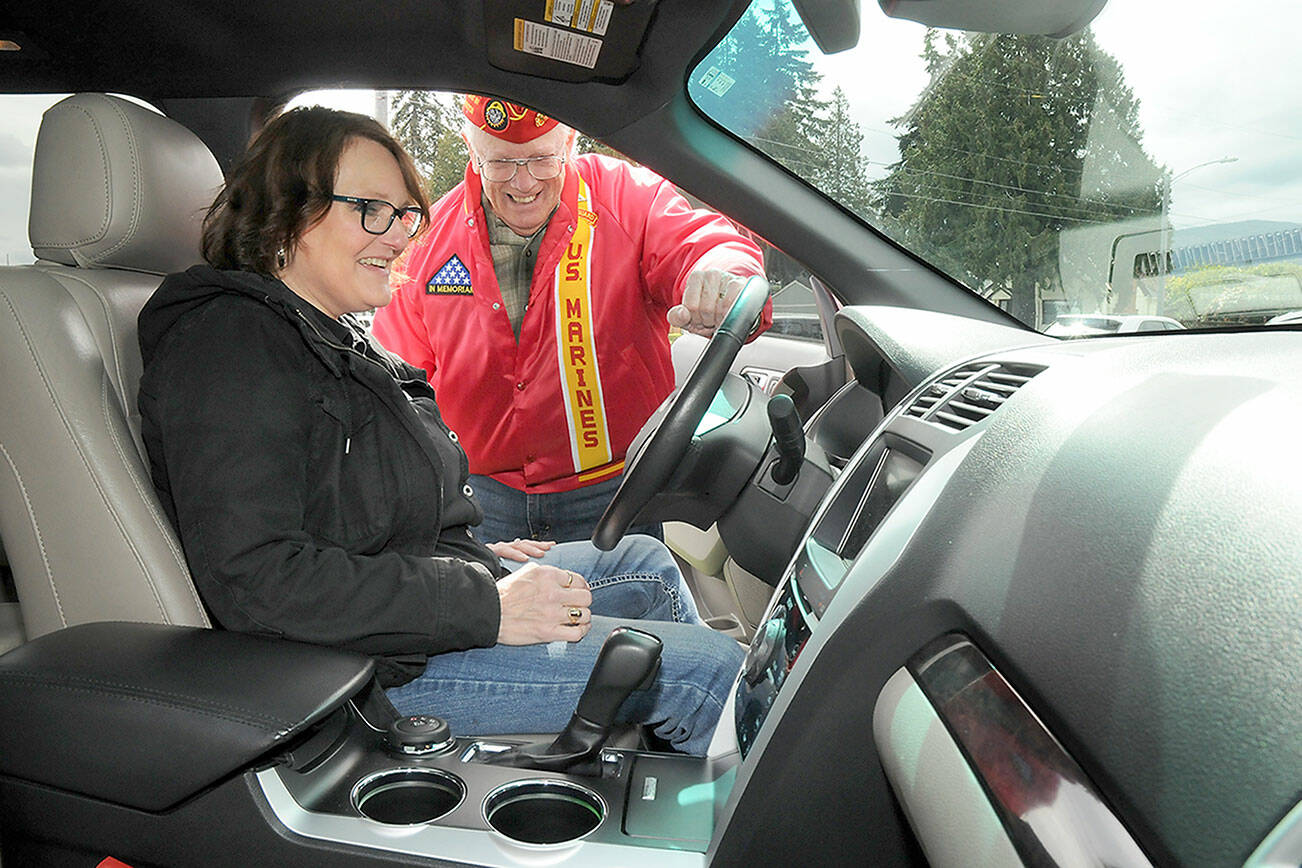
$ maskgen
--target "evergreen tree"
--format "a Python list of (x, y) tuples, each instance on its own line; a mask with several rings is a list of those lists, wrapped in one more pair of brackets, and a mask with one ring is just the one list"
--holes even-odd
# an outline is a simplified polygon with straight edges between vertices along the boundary
[(822, 78), (810, 57), (812, 40), (789, 5), (770, 2), (756, 2), (725, 39), (696, 69), (690, 86), (693, 99), (714, 119), (792, 172), (863, 217), (871, 214), (872, 202), (862, 150), (862, 129), (852, 117), (847, 96), (838, 86), (829, 98), (818, 89)]
[[(875, 186), (876, 204), (903, 234), (902, 240), (948, 273), (989, 295), (1002, 289), (1010, 294), (1009, 311), (1025, 322), (1035, 322), (1037, 293), (1062, 286), (1064, 268), (1078, 274), (1107, 275), (1109, 266), (1093, 251), (1061, 251), (1060, 234), (1082, 226), (1115, 224), (1159, 211), (1163, 171), (1142, 151), (1137, 102), (1115, 60), (1098, 49), (1089, 30), (1068, 38), (974, 34), (947, 38), (943, 46), (930, 31), (922, 51), (932, 80), (908, 113), (891, 121), (903, 130), (898, 139), (901, 158)], [(1078, 253), (1078, 258), (1059, 263), (1062, 252)]]
[(831, 102), (827, 105), (825, 114), (813, 119), (814, 139), (819, 143), (816, 153), (817, 168), (808, 179), (816, 187), (857, 214), (866, 218), (871, 212), (871, 196), (862, 149), (863, 131), (851, 115), (848, 99), (843, 89), (839, 86), (834, 89)]
[(393, 100), (391, 131), (411, 155), (424, 182), (426, 193), (435, 201), (462, 180), (468, 159), (468, 153), (461, 136), (462, 116), (456, 104), (457, 95), (420, 90), (397, 91)]
[(819, 170), (819, 149), (810, 136), (817, 132), (816, 116), (822, 107), (816, 90), (820, 78), (808, 56), (810, 39), (790, 7), (770, 2), (754, 4), (728, 35), (695, 70), (691, 85), (692, 96), (714, 120), (804, 178)]
[(579, 132), (576, 137), (576, 150), (577, 154), (595, 153), (617, 158), (636, 165), (636, 163), (623, 154), (606, 145), (602, 142)]

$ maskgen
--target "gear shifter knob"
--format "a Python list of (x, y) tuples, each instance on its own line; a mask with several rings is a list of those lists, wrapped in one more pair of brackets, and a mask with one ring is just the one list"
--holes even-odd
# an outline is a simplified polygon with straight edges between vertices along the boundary
[(608, 737), (619, 708), (634, 690), (651, 684), (659, 670), (662, 641), (652, 634), (631, 627), (617, 627), (608, 637), (600, 650), (591, 674), (569, 723), (553, 742), (524, 745), (492, 756), (488, 763), (578, 774), (600, 774), (600, 765), (597, 758)]
[(635, 628), (617, 627), (607, 638), (600, 651), (584, 691), (579, 700), (575, 714), (592, 723), (608, 729), (613, 723), (619, 707), (635, 689), (653, 680), (659, 668), (662, 643), (658, 637)]

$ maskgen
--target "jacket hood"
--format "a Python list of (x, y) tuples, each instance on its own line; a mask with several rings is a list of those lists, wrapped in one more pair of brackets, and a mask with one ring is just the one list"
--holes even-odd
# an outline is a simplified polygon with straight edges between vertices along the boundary
[(326, 318), (279, 280), (244, 271), (219, 270), (206, 265), (196, 265), (185, 271), (167, 276), (143, 308), (138, 318), (138, 337), (143, 363), (147, 365), (172, 327), (185, 316), (219, 297), (229, 295), (244, 296), (268, 306), (305, 331), (305, 335), (325, 362), (338, 373), (339, 362), (316, 344), (325, 342), (327, 331), (319, 325), (309, 325), (309, 318), (322, 320)]

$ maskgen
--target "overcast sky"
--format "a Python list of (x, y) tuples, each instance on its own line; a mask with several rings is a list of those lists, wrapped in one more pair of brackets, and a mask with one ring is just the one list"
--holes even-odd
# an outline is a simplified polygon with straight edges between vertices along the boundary
[[(1177, 228), (1256, 218), (1302, 222), (1302, 93), (1297, 34), (1302, 33), (1302, 5), (1290, 0), (1260, 0), (1247, 6), (1215, 0), (1188, 0), (1180, 4), (1113, 0), (1093, 24), (1098, 43), (1121, 63), (1126, 80), (1139, 100), (1144, 149), (1174, 174), (1172, 219)], [(861, 42), (855, 50), (819, 60), (828, 85), (841, 81), (864, 133), (864, 150), (875, 171), (896, 159), (894, 132), (886, 120), (905, 112), (926, 82), (920, 58), (924, 28), (911, 22), (892, 20), (878, 14), (875, 3), (865, 3)], [(26, 231), (31, 155), (40, 113), (57, 98), (52, 96), (0, 96), (0, 263), (31, 261)], [(369, 113), (375, 108), (372, 91), (352, 91), (323, 99), (339, 107)], [(1200, 165), (1229, 157), (1232, 163)]]
[[(1302, 32), (1302, 5), (1290, 0), (1261, 0), (1248, 6), (1209, 0), (1187, 0), (1181, 3), (1112, 1), (1092, 23), (1098, 45), (1120, 62), (1126, 81), (1139, 101), (1144, 149), (1173, 174), (1172, 220), (1177, 228), (1255, 218), (1302, 222), (1302, 93), (1297, 35)], [(864, 149), (875, 170), (898, 158), (893, 129), (885, 121), (906, 111), (927, 82), (920, 57), (925, 29), (916, 23), (877, 16), (873, 4), (866, 4), (860, 43), (855, 50), (819, 59), (828, 83), (841, 80), (864, 132)], [(1192, 168), (1227, 156), (1235, 161)]]

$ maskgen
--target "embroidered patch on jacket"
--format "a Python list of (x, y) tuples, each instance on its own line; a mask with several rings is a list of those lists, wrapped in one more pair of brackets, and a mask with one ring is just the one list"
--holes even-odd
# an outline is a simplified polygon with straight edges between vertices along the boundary
[(590, 225), (595, 226), (599, 216), (594, 212), (580, 207), (578, 210), (578, 217)]
[(474, 295), (468, 270), (458, 256), (454, 254), (440, 267), (427, 284), (426, 289), (426, 294), (469, 295)]

